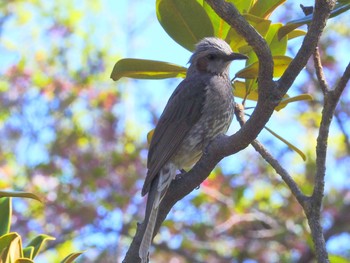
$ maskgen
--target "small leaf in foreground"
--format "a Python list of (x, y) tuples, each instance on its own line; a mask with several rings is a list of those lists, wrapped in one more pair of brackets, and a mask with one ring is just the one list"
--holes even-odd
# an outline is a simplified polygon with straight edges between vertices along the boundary
[(78, 252), (72, 253), (70, 254), (61, 261), (61, 263), (73, 263), (75, 259), (79, 257), (80, 255), (84, 253), (84, 251), (80, 251), (82, 252)]
[(297, 153), (299, 154), (304, 161), (306, 161), (306, 155), (298, 148), (282, 137), (267, 127), (265, 126), (264, 128), (274, 136), (280, 140), (284, 143), (291, 149)]
[(116, 81), (123, 77), (126, 77), (140, 79), (161, 79), (179, 77), (185, 77), (186, 75), (187, 68), (177, 65), (165, 62), (159, 61), (139, 59), (132, 59), (128, 58), (119, 60), (115, 65), (111, 74), (111, 78)]
[(45, 242), (51, 240), (55, 240), (55, 238), (51, 236), (44, 234), (40, 234), (30, 241), (30, 243), (26, 246), (29, 247), (34, 247), (33, 255), (32, 258), (34, 259), (39, 253), (42, 247)]
[(12, 213), (12, 205), (11, 198), (6, 198), (0, 198), (0, 212), (1, 210), (0, 217), (0, 236), (4, 235), (8, 233), (9, 233), (10, 229)]
[(40, 202), (42, 202), (42, 201), (38, 195), (28, 192), (12, 191), (0, 191), (0, 198), (3, 197), (15, 197), (28, 198), (36, 200)]
[[(273, 77), (280, 77), (288, 66), (292, 60), (293, 59), (287, 56), (275, 56), (273, 57), (274, 65), (274, 72)], [(258, 77), (259, 67), (259, 62), (257, 61), (244, 68), (243, 69), (236, 73), (235, 77), (247, 79), (255, 79)]]
[(282, 109), (287, 106), (287, 104), (291, 103), (292, 102), (300, 101), (313, 100), (313, 97), (309, 94), (303, 94), (293, 97), (291, 97), (283, 99), (280, 103), (275, 109), (277, 111), (281, 110)]

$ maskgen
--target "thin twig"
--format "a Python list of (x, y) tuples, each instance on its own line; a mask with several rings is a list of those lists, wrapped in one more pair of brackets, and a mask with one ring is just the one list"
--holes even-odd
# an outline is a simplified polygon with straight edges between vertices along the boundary
[(316, 48), (313, 55), (314, 67), (315, 67), (316, 75), (320, 85), (321, 89), (323, 93), (324, 94), (328, 93), (329, 89), (329, 87), (324, 73), (318, 46)]
[[(276, 172), (276, 173), (280, 175), (282, 179), (287, 185), (302, 207), (304, 206), (305, 201), (307, 197), (302, 193), (298, 185), (297, 184), (290, 175), (287, 170), (284, 169), (281, 165), (268, 151), (258, 140), (254, 140), (251, 144), (258, 153), (262, 156), (264, 160), (272, 166)], [(245, 122), (243, 110), (242, 106), (238, 104), (236, 104), (235, 111), (236, 118), (242, 127), (243, 126)]]
[(350, 78), (350, 61), (346, 68), (340, 80), (334, 90), (334, 91), (333, 95), (334, 99), (339, 100), (339, 99), (347, 84)]

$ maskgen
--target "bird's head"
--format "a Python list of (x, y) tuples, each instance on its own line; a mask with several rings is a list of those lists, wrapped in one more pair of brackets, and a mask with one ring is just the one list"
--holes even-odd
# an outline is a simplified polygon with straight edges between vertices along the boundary
[(247, 56), (238, 53), (234, 53), (228, 44), (223, 40), (218, 38), (212, 37), (207, 37), (200, 41), (196, 46), (195, 51), (191, 57), (189, 63), (191, 64), (189, 70), (192, 71), (196, 71), (206, 73), (219, 74), (228, 73), (228, 69), (230, 64), (233, 60), (238, 60), (247, 59)]

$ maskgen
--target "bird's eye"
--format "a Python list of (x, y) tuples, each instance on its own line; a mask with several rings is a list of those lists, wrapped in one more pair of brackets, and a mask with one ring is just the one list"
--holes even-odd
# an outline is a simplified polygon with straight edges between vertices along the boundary
[(213, 60), (217, 58), (216, 57), (214, 54), (209, 54), (208, 57), (209, 60)]

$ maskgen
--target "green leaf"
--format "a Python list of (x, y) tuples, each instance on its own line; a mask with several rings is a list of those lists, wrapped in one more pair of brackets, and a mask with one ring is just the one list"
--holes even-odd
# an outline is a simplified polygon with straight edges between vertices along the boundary
[(34, 247), (33, 256), (32, 254), (32, 259), (34, 259), (39, 253), (44, 243), (49, 240), (55, 240), (55, 238), (51, 236), (44, 234), (40, 234), (30, 241), (30, 243), (25, 247)]
[[(257, 101), (258, 99), (258, 90), (256, 89), (251, 89), (247, 90), (246, 87), (246, 83), (241, 81), (236, 81), (233, 83), (233, 87), (234, 91), (233, 92), (235, 97), (237, 97), (248, 100)], [(290, 99), (296, 98), (297, 97), (290, 98), (290, 97), (287, 93), (285, 96), (284, 94), (284, 99), (281, 101), (287, 101)], [(249, 81), (253, 81), (251, 80), (246, 80)], [(278, 105), (276, 108), (279, 107)]]
[(257, 90), (253, 90), (247, 91), (245, 82), (239, 81), (234, 81), (233, 85), (234, 91), (234, 96), (237, 97), (244, 99), (246, 99), (256, 101), (258, 100), (258, 92)]
[(300, 155), (303, 160), (306, 161), (306, 156), (302, 151), (285, 139), (276, 133), (272, 131), (272, 130), (265, 126), (264, 128), (274, 136), (280, 140), (284, 143), (291, 149)]
[(156, 0), (156, 7), (157, 17), (160, 23), (165, 30), (178, 44), (191, 51), (195, 50), (195, 44), (205, 37), (214, 36), (214, 30), (210, 19), (202, 6), (195, 0)]
[(275, 9), (279, 6), (283, 4), (286, 0), (258, 0), (254, 5), (249, 12), (249, 13), (259, 17), (266, 18), (268, 18)]
[[(263, 19), (250, 14), (243, 14), (244, 18), (248, 21), (250, 25), (252, 25), (261, 36), (264, 37), (267, 33), (271, 24), (270, 20)], [(238, 52), (242, 53), (241, 47), (248, 46), (248, 45), (244, 38), (240, 35), (238, 33), (234, 28), (231, 28), (228, 32), (225, 41), (230, 44), (231, 47), (234, 52)], [(249, 45), (249, 51), (253, 49)], [(247, 51), (244, 53), (246, 54), (249, 52)]]
[[(295, 29), (303, 25), (307, 24), (311, 22), (313, 17), (313, 13), (309, 15), (303, 17), (303, 18), (295, 20), (289, 22), (284, 26), (280, 28), (278, 33), (278, 37), (281, 38), (285, 36)], [(336, 4), (334, 9), (331, 11), (330, 18), (337, 16), (340, 14), (345, 12), (350, 9), (350, 5), (349, 1), (344, 2)]]
[[(287, 56), (275, 56), (273, 57), (274, 65), (274, 72), (273, 77), (280, 77), (288, 66), (292, 60), (293, 59)], [(259, 67), (259, 63), (258, 61), (244, 68), (238, 72), (236, 73), (235, 77), (249, 79), (255, 79), (258, 77)]]
[(277, 111), (278, 111), (282, 109), (288, 105), (286, 104), (292, 103), (290, 102), (302, 101), (309, 100), (313, 100), (313, 97), (309, 94), (303, 94), (293, 97), (291, 97), (283, 99), (280, 103), (275, 109)]
[(304, 36), (306, 33), (306, 31), (298, 29), (296, 29), (294, 30), (289, 33), (288, 34), (288, 40), (301, 36)]
[(267, 32), (266, 40), (269, 45), (272, 55), (273, 56), (283, 56), (286, 52), (287, 48), (287, 44), (288, 38), (286, 37), (284, 37), (280, 39), (278, 37), (278, 31), (282, 26), (282, 24), (281, 23), (277, 23), (272, 25), (271, 25), (268, 34)]
[(0, 237), (0, 262), (15, 262), (16, 259), (21, 258), (23, 257), (22, 244), (21, 238), (19, 234), (14, 232), (11, 232)]
[(225, 39), (226, 36), (231, 27), (219, 16), (217, 14), (211, 7), (208, 3), (204, 1), (203, 3), (203, 7), (205, 11), (210, 19), (213, 27), (214, 33), (215, 36), (220, 38)]
[(333, 254), (329, 254), (329, 257), (330, 263), (350, 263), (350, 260), (344, 257), (337, 255)]
[(19, 258), (14, 262), (17, 263), (34, 263), (34, 261), (30, 260), (32, 259), (24, 258)]
[(156, 129), (153, 129), (147, 133), (147, 141), (150, 146), (151, 141), (153, 137), (154, 131)]
[(23, 249), (23, 254), (25, 258), (31, 259), (35, 258), (33, 257), (34, 253), (34, 249), (36, 249), (32, 246), (27, 246), (27, 247)]
[(27, 192), (13, 191), (0, 191), (0, 198), (3, 197), (15, 197), (28, 198), (36, 200), (40, 202), (42, 202), (42, 201), (39, 196), (36, 195), (32, 193)]
[(74, 262), (75, 259), (81, 255), (84, 251), (79, 252), (73, 253), (70, 254), (61, 261), (61, 263), (70, 263)]
[(116, 81), (123, 77), (135, 78), (140, 79), (161, 79), (179, 77), (185, 77), (186, 75), (187, 68), (177, 65), (165, 62), (151, 60), (135, 59), (120, 59), (115, 65), (111, 74), (111, 78)]
[(241, 14), (248, 13), (251, 8), (254, 1), (255, 0), (230, 0), (226, 1), (229, 2), (233, 4)]
[(0, 217), (0, 236), (4, 235), (8, 233), (9, 233), (10, 229), (12, 214), (12, 202), (11, 198), (6, 197), (4, 198), (0, 198), (0, 212), (1, 210)]

